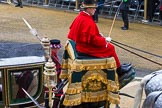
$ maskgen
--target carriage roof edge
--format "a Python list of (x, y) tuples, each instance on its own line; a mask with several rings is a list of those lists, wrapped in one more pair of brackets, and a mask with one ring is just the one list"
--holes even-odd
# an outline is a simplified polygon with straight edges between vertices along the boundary
[(39, 43), (40, 44), (34, 43), (29, 43), (13, 42), (0, 42), (0, 51), (1, 49), (0, 56), (0, 67), (13, 66), (23, 65), (32, 64), (44, 63), (45, 62), (44, 51), (41, 44)]
[(44, 63), (45, 61), (45, 57), (43, 56), (24, 56), (22, 57), (5, 58), (1, 58), (0, 61), (0, 67), (9, 66), (14, 66), (27, 64), (31, 64)]

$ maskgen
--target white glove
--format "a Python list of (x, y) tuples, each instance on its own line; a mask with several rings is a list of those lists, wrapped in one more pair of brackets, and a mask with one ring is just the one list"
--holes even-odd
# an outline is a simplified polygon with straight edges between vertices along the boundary
[(34, 29), (29, 30), (31, 31), (29, 32), (35, 36), (39, 35), (38, 34), (36, 30), (37, 29), (32, 28)]
[(111, 41), (111, 37), (106, 37), (106, 41), (109, 42)]

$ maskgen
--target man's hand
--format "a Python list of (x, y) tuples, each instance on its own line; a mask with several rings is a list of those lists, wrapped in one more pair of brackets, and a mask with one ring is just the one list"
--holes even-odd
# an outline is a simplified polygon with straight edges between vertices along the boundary
[(35, 36), (39, 35), (38, 34), (36, 30), (37, 29), (32, 28), (34, 29), (29, 30), (31, 31), (29, 32)]
[(111, 38), (110, 37), (106, 37), (106, 41), (109, 42), (111, 41)]

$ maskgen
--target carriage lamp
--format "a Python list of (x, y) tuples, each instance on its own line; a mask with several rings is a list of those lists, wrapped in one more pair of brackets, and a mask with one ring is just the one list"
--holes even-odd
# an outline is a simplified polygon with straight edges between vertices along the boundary
[(47, 59), (48, 61), (50, 54), (50, 42), (48, 38), (46, 37), (45, 37), (41, 39), (41, 43), (45, 52), (46, 61)]
[(51, 58), (49, 58), (45, 65), (43, 75), (44, 73), (44, 86), (48, 88), (49, 92), (49, 102), (51, 108), (52, 106), (52, 90), (55, 86), (56, 88), (57, 82), (57, 77), (56, 68), (54, 63)]

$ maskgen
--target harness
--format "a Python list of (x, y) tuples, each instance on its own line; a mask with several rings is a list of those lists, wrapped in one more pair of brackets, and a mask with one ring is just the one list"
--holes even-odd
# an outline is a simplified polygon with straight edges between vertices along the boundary
[(155, 106), (155, 103), (159, 97), (161, 94), (162, 96), (162, 90), (156, 97), (154, 103)]
[(144, 108), (156, 108), (155, 103), (159, 97), (162, 93), (162, 91), (155, 91), (157, 92), (153, 92), (149, 94), (144, 102), (143, 106), (141, 107)]

